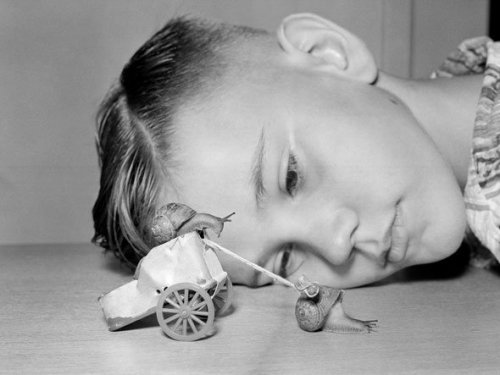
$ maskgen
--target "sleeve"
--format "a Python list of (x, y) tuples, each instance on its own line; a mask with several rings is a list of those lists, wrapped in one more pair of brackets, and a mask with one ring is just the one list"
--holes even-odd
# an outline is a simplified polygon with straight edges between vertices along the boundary
[(457, 48), (456, 50), (449, 54), (440, 67), (431, 74), (431, 78), (442, 77), (449, 77), (484, 73), (486, 67), (486, 63), (488, 51), (488, 46), (491, 42), (491, 39), (485, 36), (480, 36), (463, 41)]
[(471, 248), (471, 265), (485, 268), (498, 267), (500, 258), (500, 97), (499, 93), (500, 85), (500, 43), (494, 43), (490, 38), (483, 36), (464, 40), (431, 75), (431, 78), (450, 78), (456, 76), (476, 74), (483, 74), (484, 76), (475, 119), (467, 183), (464, 194), (468, 229), (466, 235), (466, 240)]
[(465, 200), (467, 221), (471, 230), (484, 247), (490, 250), (498, 261), (500, 257), (500, 94), (500, 44), (489, 41), (487, 45), (487, 56), (486, 67), (474, 125), (472, 150), (467, 182), (465, 190)]

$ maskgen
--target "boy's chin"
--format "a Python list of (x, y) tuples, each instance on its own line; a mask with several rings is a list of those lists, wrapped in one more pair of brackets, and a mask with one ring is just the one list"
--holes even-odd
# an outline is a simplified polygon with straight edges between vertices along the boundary
[(405, 267), (428, 264), (439, 262), (453, 255), (460, 247), (462, 243), (463, 239), (463, 235), (458, 237), (449, 239), (448, 241), (439, 241), (439, 245), (436, 247), (436, 242), (431, 246), (423, 246), (420, 250), (416, 257), (409, 259)]
[(412, 263), (407, 265), (428, 264), (438, 262), (451, 256), (460, 248), (464, 239), (466, 224), (465, 215), (463, 211), (459, 210), (455, 210), (455, 212), (451, 212), (446, 219), (439, 222), (434, 222), (428, 226), (427, 230), (422, 235), (420, 244), (415, 244), (418, 246), (415, 250), (415, 256), (407, 259)]

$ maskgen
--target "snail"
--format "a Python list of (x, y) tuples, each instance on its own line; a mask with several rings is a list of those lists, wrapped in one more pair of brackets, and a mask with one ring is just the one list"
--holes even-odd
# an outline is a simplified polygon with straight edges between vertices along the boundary
[(377, 325), (377, 320), (370, 320), (364, 321), (353, 318), (346, 314), (342, 306), (342, 302), (345, 292), (342, 290), (320, 285), (309, 281), (305, 276), (301, 276), (295, 284), (296, 288), (301, 294), (297, 301), (295, 311), (296, 319), (300, 328), (309, 332), (313, 332), (321, 330), (330, 332), (343, 333), (368, 333), (373, 332)]
[(228, 219), (235, 214), (234, 212), (222, 218), (217, 217), (206, 213), (198, 213), (187, 205), (178, 203), (170, 203), (159, 208), (156, 212), (151, 225), (152, 242), (153, 246), (157, 246), (173, 239), (174, 238), (193, 231), (198, 231), (203, 233), (208, 229), (212, 230), (219, 237), (224, 227), (224, 223), (232, 220)]

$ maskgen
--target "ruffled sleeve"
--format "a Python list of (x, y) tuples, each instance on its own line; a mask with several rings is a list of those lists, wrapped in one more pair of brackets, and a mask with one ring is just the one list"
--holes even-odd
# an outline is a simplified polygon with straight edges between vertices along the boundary
[(468, 227), (474, 236), (471, 241), (473, 245), (472, 263), (477, 266), (486, 267), (497, 264), (500, 259), (500, 94), (500, 42), (494, 42), (486, 37), (479, 37), (464, 41), (431, 76), (432, 78), (483, 73), (484, 77), (475, 118), (471, 151), (471, 159), (468, 172), (468, 177), (464, 195)]
[(498, 260), (500, 256), (500, 130), (500, 98), (499, 94), (500, 82), (500, 43), (487, 42), (487, 59), (482, 88), (474, 125), (472, 150), (471, 151), (471, 160), (465, 192), (466, 211), (469, 227), (482, 244), (490, 250)]

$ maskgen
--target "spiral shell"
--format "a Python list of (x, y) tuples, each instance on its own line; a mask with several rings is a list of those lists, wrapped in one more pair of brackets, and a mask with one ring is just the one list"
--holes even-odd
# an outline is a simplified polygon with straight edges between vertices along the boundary
[(151, 227), (152, 243), (152, 247), (169, 241), (176, 236), (177, 232), (171, 223), (168, 217), (164, 216), (157, 216), (153, 219), (153, 223)]
[(315, 302), (307, 298), (299, 298), (296, 304), (295, 312), (296, 318), (300, 328), (304, 330), (309, 332), (313, 332), (321, 329), (325, 321), (325, 317), (322, 311)]
[(342, 301), (343, 291), (329, 287), (310, 282), (305, 278), (301, 278), (297, 284), (302, 288), (301, 295), (298, 299), (296, 305), (296, 319), (300, 328), (310, 332), (319, 330), (324, 328), (326, 322), (332, 308), (337, 302), (339, 305)]
[(153, 246), (155, 246), (169, 241), (177, 236), (177, 233), (180, 227), (196, 215), (196, 212), (187, 205), (176, 203), (170, 203), (159, 208), (152, 222), (151, 230)]

